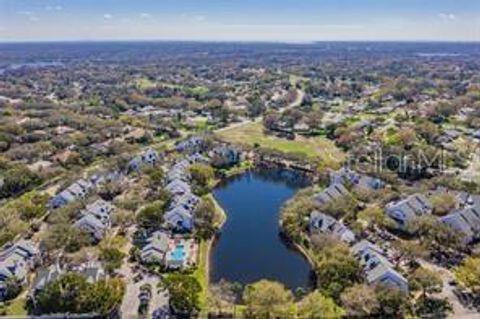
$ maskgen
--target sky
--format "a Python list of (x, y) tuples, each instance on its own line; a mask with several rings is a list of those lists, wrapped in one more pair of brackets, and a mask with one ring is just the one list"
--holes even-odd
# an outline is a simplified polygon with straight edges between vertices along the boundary
[(480, 41), (480, 0), (0, 0), (0, 42), (48, 41), (144, 40), (240, 41), (308, 42), (315, 41)]

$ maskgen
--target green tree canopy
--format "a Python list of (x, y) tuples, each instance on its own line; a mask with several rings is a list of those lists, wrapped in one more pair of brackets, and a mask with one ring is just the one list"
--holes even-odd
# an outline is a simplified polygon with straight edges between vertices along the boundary
[(348, 315), (354, 317), (367, 317), (375, 315), (379, 310), (380, 305), (374, 288), (370, 286), (363, 284), (358, 284), (348, 288), (341, 294), (341, 298), (342, 304), (346, 310)]
[(177, 273), (170, 275), (166, 277), (165, 282), (165, 286), (168, 290), (170, 294), (170, 304), (175, 311), (179, 313), (186, 314), (191, 314), (196, 312), (200, 310), (200, 304), (199, 295), (202, 289), (200, 284), (197, 279), (191, 276)]
[(80, 274), (74, 273), (67, 273), (56, 280), (48, 283), (37, 295), (35, 299), (35, 313), (40, 314), (71, 313), (76, 314), (95, 313), (103, 316), (109, 314), (121, 303), (125, 288), (123, 282), (119, 279), (110, 279), (97, 282), (92, 284), (87, 282), (86, 278)]
[(465, 287), (470, 289), (476, 292), (480, 292), (480, 257), (470, 257), (465, 259), (463, 263), (458, 267), (456, 268), (455, 273), (455, 277), (458, 282)]
[(287, 317), (291, 315), (294, 311), (293, 294), (280, 283), (266, 280), (261, 280), (246, 287), (243, 295), (243, 299), (246, 305), (248, 313), (258, 318), (264, 318)]
[(338, 318), (342, 318), (345, 314), (345, 310), (343, 309), (334, 302), (334, 300), (321, 294), (320, 292), (314, 291), (301, 300), (298, 305), (298, 316), (301, 318), (307, 318), (316, 319), (331, 318), (333, 319)]

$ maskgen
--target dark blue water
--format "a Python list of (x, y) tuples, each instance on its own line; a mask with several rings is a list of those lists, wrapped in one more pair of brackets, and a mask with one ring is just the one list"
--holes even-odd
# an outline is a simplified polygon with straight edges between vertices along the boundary
[(309, 264), (300, 254), (288, 247), (279, 235), (279, 212), (282, 205), (295, 194), (300, 187), (295, 184), (287, 183), (285, 179), (266, 177), (257, 173), (247, 173), (228, 181), (214, 190), (214, 196), (226, 212), (228, 218), (212, 251), (210, 276), (213, 283), (223, 279), (244, 284), (250, 283), (263, 279), (277, 280), (292, 289), (309, 286), (311, 269)]

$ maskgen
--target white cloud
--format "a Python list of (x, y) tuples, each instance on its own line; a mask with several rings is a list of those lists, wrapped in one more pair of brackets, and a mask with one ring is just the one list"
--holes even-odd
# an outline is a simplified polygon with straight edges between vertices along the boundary
[(39, 21), (39, 19), (35, 14), (34, 12), (30, 11), (19, 11), (18, 14), (22, 15), (28, 18), (29, 21), (35, 22)]
[(194, 15), (186, 13), (183, 13), (181, 16), (182, 19), (185, 19), (190, 20), (196, 22), (203, 22), (207, 20), (207, 17), (203, 15)]
[(446, 21), (452, 21), (457, 19), (455, 18), (457, 18), (455, 14), (451, 13), (439, 13), (438, 16), (441, 20)]
[(141, 13), (140, 16), (142, 19), (147, 19), (151, 18), (151, 15), (148, 13)]
[(192, 18), (196, 21), (201, 22), (206, 20), (206, 17), (202, 15), (196, 15)]
[(109, 14), (110, 13), (105, 13), (103, 16), (104, 19), (109, 20), (113, 18), (113, 15)]
[(63, 7), (61, 5), (58, 5), (54, 6), (46, 6), (45, 9), (47, 11), (59, 11), (63, 10)]

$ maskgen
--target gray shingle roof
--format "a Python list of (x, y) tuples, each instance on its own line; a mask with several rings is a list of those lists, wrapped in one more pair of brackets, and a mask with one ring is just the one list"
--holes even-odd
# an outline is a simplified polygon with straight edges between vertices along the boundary
[(339, 183), (336, 183), (331, 185), (324, 190), (320, 193), (316, 195), (312, 198), (320, 204), (325, 204), (332, 200), (338, 199), (349, 194), (348, 190), (345, 188), (343, 184)]

